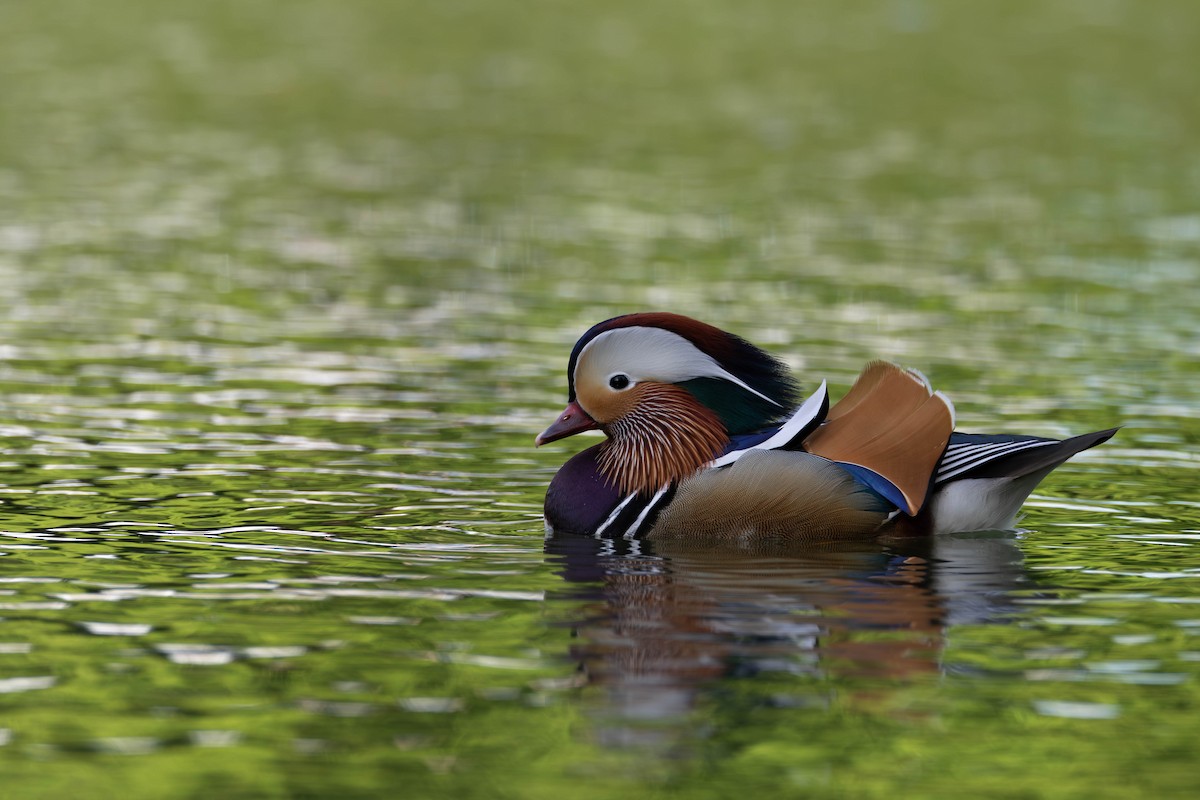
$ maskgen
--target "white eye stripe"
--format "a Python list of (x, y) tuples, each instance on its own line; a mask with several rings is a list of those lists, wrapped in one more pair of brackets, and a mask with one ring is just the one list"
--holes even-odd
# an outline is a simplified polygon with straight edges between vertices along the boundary
[(623, 374), (629, 377), (631, 384), (644, 380), (674, 383), (705, 377), (724, 379), (776, 405), (781, 404), (754, 389), (726, 370), (714, 359), (680, 335), (660, 328), (632, 326), (604, 332), (597, 336), (582, 349), (576, 364), (574, 377), (578, 385), (585, 376), (606, 375), (605, 384), (615, 375)]

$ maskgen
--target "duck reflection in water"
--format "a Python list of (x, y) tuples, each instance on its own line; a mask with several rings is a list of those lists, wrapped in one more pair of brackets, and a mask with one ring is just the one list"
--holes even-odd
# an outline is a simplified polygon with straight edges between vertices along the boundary
[(613, 722), (603, 732), (614, 743), (646, 744), (645, 737), (661, 741), (672, 721), (681, 722), (703, 699), (744, 678), (766, 679), (737, 685), (742, 701), (770, 705), (825, 707), (834, 702), (877, 705), (889, 690), (941, 672), (944, 645), (953, 626), (1001, 620), (1011, 612), (1010, 593), (1027, 580), (1013, 532), (987, 532), (873, 542), (838, 542), (817, 548), (811, 543), (793, 551), (766, 547), (751, 551), (677, 542), (618, 542), (575, 536), (556, 536), (547, 540), (546, 551), (575, 589), (569, 596), (590, 601), (574, 628), (578, 640), (571, 653), (592, 686), (602, 688), (600, 711)]

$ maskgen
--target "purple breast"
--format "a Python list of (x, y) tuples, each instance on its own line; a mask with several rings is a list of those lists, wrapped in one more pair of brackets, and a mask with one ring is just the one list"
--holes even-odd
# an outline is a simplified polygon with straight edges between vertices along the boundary
[(600, 473), (597, 458), (601, 444), (582, 450), (563, 465), (552, 480), (546, 494), (544, 509), (546, 519), (556, 533), (592, 534), (608, 516), (622, 498)]

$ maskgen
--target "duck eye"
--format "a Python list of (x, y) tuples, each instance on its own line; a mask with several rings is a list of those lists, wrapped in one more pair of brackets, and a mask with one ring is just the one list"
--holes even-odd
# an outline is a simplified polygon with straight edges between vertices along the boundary
[(609, 378), (609, 387), (615, 390), (622, 390), (626, 388), (630, 385), (630, 379), (626, 374), (618, 373)]

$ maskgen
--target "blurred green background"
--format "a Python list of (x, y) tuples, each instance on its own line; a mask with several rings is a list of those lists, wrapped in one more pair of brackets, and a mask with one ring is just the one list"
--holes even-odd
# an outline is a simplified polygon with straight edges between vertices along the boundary
[[(747, 791), (794, 797), (1192, 797), (1195, 790), (1197, 508), (1196, 471), (1200, 285), (1200, 6), (1190, 2), (872, 0), (868, 2), (485, 2), (13, 0), (0, 4), (0, 510), (0, 760), (11, 797), (602, 797), (725, 797)], [(876, 620), (855, 604), (823, 606), (797, 586), (902, 585), (891, 551), (789, 565), (702, 565), (667, 558), (666, 570), (719, 605), (801, 628), (803, 603), (825, 609), (818, 645), (796, 632), (767, 676), (662, 683), (664, 697), (688, 696), (683, 706), (637, 714), (612, 686), (585, 685), (578, 640), (601, 641), (625, 594), (598, 578), (577, 579), (543, 548), (539, 505), (546, 483), (571, 448), (529, 448), (564, 399), (566, 354), (581, 331), (608, 315), (649, 308), (687, 313), (744, 335), (788, 359), (810, 386), (825, 377), (840, 393), (869, 358), (888, 357), (921, 369), (956, 401), (961, 427), (1059, 436), (1123, 424), (1119, 439), (1055, 472), (1029, 505), (1028, 535), (975, 562), (926, 553), (915, 582), (923, 611)], [(737, 627), (720, 644), (730, 661), (767, 662), (762, 638)], [(745, 580), (754, 571), (779, 577), (771, 592)], [(966, 596), (988, 614), (951, 613)]]

